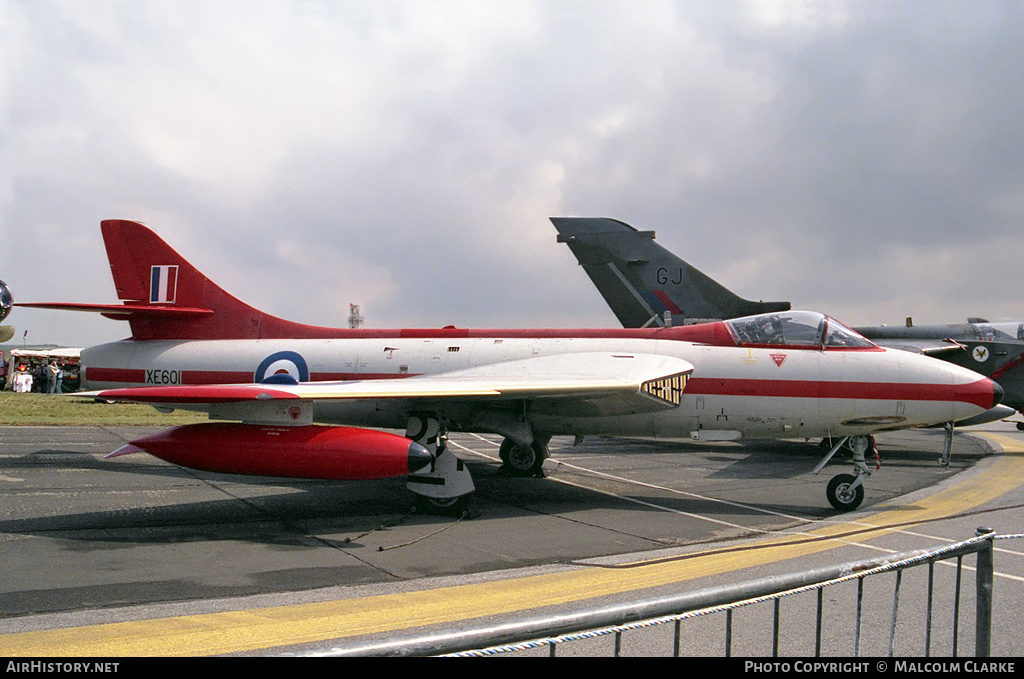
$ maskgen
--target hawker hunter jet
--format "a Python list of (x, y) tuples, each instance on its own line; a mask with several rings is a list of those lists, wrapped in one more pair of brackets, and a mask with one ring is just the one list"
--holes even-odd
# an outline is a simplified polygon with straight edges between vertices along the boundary
[[(475, 488), (468, 470), (445, 445), (448, 431), (492, 433), (505, 437), (499, 453), (510, 474), (539, 476), (550, 437), (600, 435), (709, 439), (827, 437), (837, 441), (819, 468), (845, 443), (854, 451), (854, 474), (839, 474), (828, 485), (827, 498), (839, 510), (855, 509), (864, 498), (865, 453), (874, 432), (935, 425), (971, 417), (995, 407), (1003, 394), (997, 384), (961, 367), (906, 352), (884, 350), (826, 315), (807, 311), (783, 311), (697, 325), (632, 329), (337, 329), (296, 324), (261, 312), (223, 291), (150, 230), (129, 220), (102, 221), (103, 235), (120, 304), (40, 303), (25, 306), (94, 312), (129, 322), (131, 338), (84, 349), (81, 373), (92, 397), (206, 412), (218, 422), (181, 427), (135, 440), (113, 455), (145, 451), (172, 463), (217, 472), (311, 478), (352, 479), (407, 475), (407, 487), (435, 509), (461, 506)], [(378, 430), (404, 429), (405, 437)]]
[[(551, 219), (558, 232), (557, 241), (566, 243), (624, 327), (671, 326), (741, 316), (756, 310), (789, 309), (788, 302), (752, 302), (740, 298), (669, 251), (654, 243), (654, 232), (640, 231), (615, 219), (555, 217)], [(906, 326), (853, 327), (855, 331), (882, 346), (925, 354), (966, 367), (999, 382), (1005, 392), (1002, 404), (990, 411), (956, 424), (963, 425), (979, 424), (1012, 416), (1024, 406), (1024, 323), (990, 323), (982, 319), (970, 319), (964, 324), (914, 326), (909, 318)], [(1016, 426), (1024, 429), (1023, 421)]]

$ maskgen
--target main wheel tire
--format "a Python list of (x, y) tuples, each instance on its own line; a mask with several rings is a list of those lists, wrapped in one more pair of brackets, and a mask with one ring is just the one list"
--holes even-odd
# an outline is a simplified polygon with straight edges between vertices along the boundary
[(861, 504), (864, 498), (864, 490), (863, 485), (858, 485), (854, 488), (851, 487), (856, 480), (855, 476), (847, 474), (840, 474), (831, 479), (827, 488), (827, 496), (831, 505), (838, 511), (851, 511), (857, 509)]
[(517, 444), (510, 438), (505, 438), (499, 449), (499, 456), (503, 463), (503, 467), (510, 475), (522, 477), (537, 476), (541, 474), (542, 467), (544, 460), (547, 456), (545, 445), (537, 441), (525, 446)]
[(418, 511), (428, 514), (447, 516), (460, 516), (467, 511), (471, 494), (450, 498), (433, 498), (425, 496), (417, 495), (415, 503)]

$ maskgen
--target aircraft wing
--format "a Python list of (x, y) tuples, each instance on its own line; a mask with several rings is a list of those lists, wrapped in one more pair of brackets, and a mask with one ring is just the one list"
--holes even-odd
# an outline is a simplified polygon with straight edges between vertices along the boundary
[(115, 389), (76, 394), (85, 397), (150, 404), (162, 408), (176, 408), (209, 412), (213, 418), (303, 425), (312, 420), (312, 403), (352, 400), (392, 401), (405, 400), (430, 409), (530, 401), (533, 411), (571, 416), (608, 416), (650, 412), (678, 406), (685, 383), (695, 366), (682, 359), (646, 354), (585, 352), (523, 359), (430, 375), (368, 380), (282, 384), (193, 385)]

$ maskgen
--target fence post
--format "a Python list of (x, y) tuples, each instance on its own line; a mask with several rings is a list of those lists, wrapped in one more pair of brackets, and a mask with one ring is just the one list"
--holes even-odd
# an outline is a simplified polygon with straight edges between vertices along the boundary
[(989, 657), (991, 653), (991, 635), (994, 573), (993, 552), (993, 544), (994, 532), (992, 528), (978, 527), (976, 533), (977, 537), (987, 537), (977, 554), (976, 581), (976, 641), (975, 656), (980, 657)]

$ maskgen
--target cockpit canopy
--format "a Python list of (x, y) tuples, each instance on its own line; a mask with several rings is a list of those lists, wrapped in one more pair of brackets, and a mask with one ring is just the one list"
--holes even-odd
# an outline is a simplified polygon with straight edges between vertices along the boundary
[(973, 324), (980, 338), (995, 340), (1024, 340), (1024, 323), (1014, 322), (978, 322)]
[(787, 312), (764, 314), (724, 321), (736, 344), (745, 347), (784, 347), (796, 349), (841, 349), (876, 348), (874, 344), (859, 334), (832, 318), (820, 313), (807, 311), (792, 311)]

